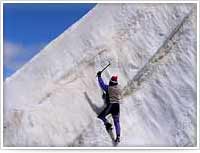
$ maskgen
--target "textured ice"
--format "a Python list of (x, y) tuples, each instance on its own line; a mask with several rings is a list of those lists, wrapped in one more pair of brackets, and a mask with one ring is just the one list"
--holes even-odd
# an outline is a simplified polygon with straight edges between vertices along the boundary
[(106, 65), (108, 61), (111, 61), (111, 66), (104, 72), (103, 77), (107, 82), (113, 73), (119, 75), (119, 82), (123, 88), (123, 99), (120, 116), (122, 133), (120, 146), (155, 146), (153, 147), (162, 146), (168, 147), (179, 146), (196, 146), (196, 68), (197, 63), (196, 58), (196, 7), (192, 4), (182, 4), (99, 4), (77, 22), (49, 44), (37, 55), (16, 73), (4, 82), (4, 146), (23, 146), (42, 147), (87, 146), (91, 147), (98, 146), (112, 146), (111, 140), (105, 130), (101, 121), (96, 118), (96, 113), (102, 109), (103, 105), (101, 94), (96, 78), (96, 72)]

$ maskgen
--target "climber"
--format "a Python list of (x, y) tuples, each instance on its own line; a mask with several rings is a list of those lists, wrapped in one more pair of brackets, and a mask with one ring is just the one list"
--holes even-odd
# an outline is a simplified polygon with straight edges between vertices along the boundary
[(109, 98), (107, 98), (107, 105), (105, 109), (98, 115), (98, 118), (102, 120), (103, 121), (107, 131), (112, 129), (112, 124), (107, 121), (106, 117), (108, 114), (112, 114), (112, 117), (113, 119), (116, 132), (116, 137), (115, 142), (120, 142), (120, 122), (119, 118), (120, 112), (120, 105), (119, 105), (121, 97), (121, 91), (117, 81), (117, 76), (112, 76), (110, 80), (109, 85), (106, 85), (101, 77), (101, 72), (100, 70), (97, 74), (98, 78), (98, 81), (101, 88), (105, 91)]

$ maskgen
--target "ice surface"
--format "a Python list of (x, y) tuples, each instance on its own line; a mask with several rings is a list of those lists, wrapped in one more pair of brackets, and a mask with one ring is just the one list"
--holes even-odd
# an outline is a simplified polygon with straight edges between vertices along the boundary
[(96, 114), (103, 108), (103, 102), (101, 98), (101, 91), (98, 86), (96, 78), (96, 72), (106, 65), (108, 61), (111, 61), (111, 66), (103, 73), (103, 77), (107, 82), (111, 76), (116, 73), (119, 77), (119, 82), (124, 88), (124, 98), (122, 103), (120, 116), (122, 131), (121, 142), (118, 146), (196, 146), (196, 46), (196, 10), (195, 5), (189, 4), (99, 4), (85, 16), (48, 45), (44, 49), (22, 68), (16, 73), (5, 81), (4, 86), (4, 146), (25, 146), (42, 147), (87, 146), (91, 147), (98, 146), (112, 146), (111, 140), (105, 130), (101, 121), (96, 118)]

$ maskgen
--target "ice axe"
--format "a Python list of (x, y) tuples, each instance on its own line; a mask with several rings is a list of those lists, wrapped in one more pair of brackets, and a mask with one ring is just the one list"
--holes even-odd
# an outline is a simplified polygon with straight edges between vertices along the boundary
[(100, 72), (102, 73), (107, 67), (111, 65), (110, 61), (109, 60), (109, 64), (104, 67)]

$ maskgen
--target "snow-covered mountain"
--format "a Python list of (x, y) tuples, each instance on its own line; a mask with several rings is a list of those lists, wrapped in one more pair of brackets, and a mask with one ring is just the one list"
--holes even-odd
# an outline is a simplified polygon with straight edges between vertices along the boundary
[(97, 146), (112, 146), (112, 142), (105, 130), (102, 122), (96, 117), (98, 112), (103, 108), (103, 101), (96, 77), (96, 72), (100, 70), (111, 60), (111, 66), (103, 73), (103, 77), (107, 82), (113, 74), (117, 74), (119, 78), (119, 82), (123, 89), (123, 98), (120, 115), (122, 135), (121, 142), (118, 146), (124, 147), (147, 146), (162, 146), (166, 147), (183, 146), (196, 146), (196, 136), (197, 124), (196, 115), (197, 111), (196, 94), (197, 90), (196, 85), (197, 47), (196, 43), (197, 39), (196, 30), (196, 4), (178, 4), (99, 4), (77, 22), (49, 44), (36, 56), (16, 73), (4, 82), (4, 146), (17, 146), (24, 147), (28, 146), (37, 147), (49, 147), (86, 146), (90, 147)]

